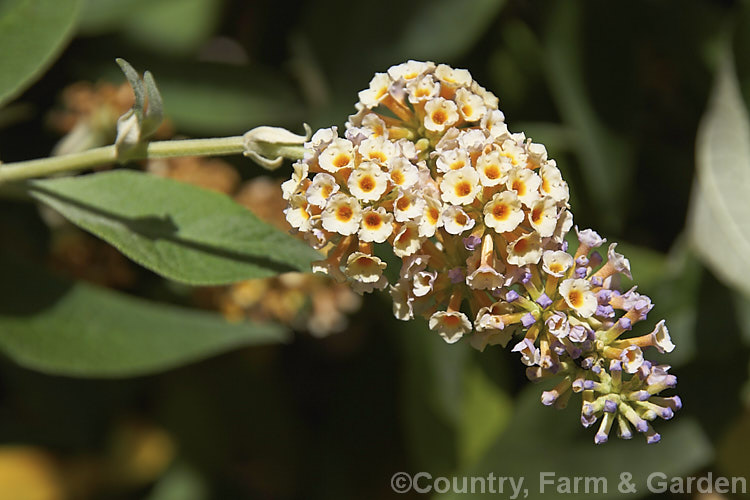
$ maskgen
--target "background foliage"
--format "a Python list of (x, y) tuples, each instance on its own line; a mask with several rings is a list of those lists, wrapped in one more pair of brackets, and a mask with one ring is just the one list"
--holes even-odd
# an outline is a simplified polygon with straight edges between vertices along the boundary
[[(750, 440), (748, 235), (750, 180), (750, 1), (631, 1), (627, 2), (486, 0), (361, 3), (338, 0), (302, 1), (295, 6), (266, 0), (2, 0), (0, 12), (0, 159), (10, 162), (49, 155), (61, 135), (50, 127), (49, 110), (61, 108), (60, 90), (77, 81), (124, 81), (113, 59), (119, 56), (155, 74), (174, 133), (187, 136), (237, 135), (257, 125), (340, 127), (373, 74), (406, 59), (429, 59), (469, 69), (477, 81), (497, 94), (510, 127), (546, 144), (570, 185), (576, 224), (597, 229), (631, 258), (635, 283), (655, 300), (654, 318), (666, 317), (678, 349), (670, 356), (685, 406), (674, 421), (660, 425), (663, 443), (647, 447), (640, 439), (594, 447), (591, 433), (580, 427), (575, 406), (561, 412), (542, 407), (514, 355), (497, 348), (479, 354), (464, 344), (447, 346), (420, 322), (400, 323), (391, 317), (388, 296), (367, 296), (344, 332), (320, 339), (267, 318), (229, 322), (217, 312), (196, 309), (196, 285), (219, 284), (307, 267), (312, 252), (222, 195), (129, 169), (77, 179), (51, 179), (0, 190), (0, 498), (145, 498), (151, 500), (225, 498), (391, 498), (390, 477), (396, 471), (537, 476), (539, 471), (616, 477), (622, 469), (633, 472), (643, 497), (646, 473), (657, 469), (669, 475), (750, 475)], [(49, 207), (145, 267), (120, 260), (129, 279), (116, 280), (111, 266), (93, 280), (94, 260), (83, 260), (83, 270), (54, 264), (61, 219)], [(229, 159), (243, 180), (257, 177), (261, 169), (240, 157)], [(113, 251), (102, 243), (95, 255)], [(288, 176), (288, 165), (273, 175)]]

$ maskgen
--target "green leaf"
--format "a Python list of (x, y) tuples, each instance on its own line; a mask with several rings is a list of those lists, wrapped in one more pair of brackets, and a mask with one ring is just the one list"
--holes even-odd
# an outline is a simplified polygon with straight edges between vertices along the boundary
[(16, 96), (41, 75), (42, 73), (60, 53), (72, 34), (80, 2), (79, 0), (14, 0), (0, 10), (0, 101), (0, 106)]
[(460, 463), (467, 467), (476, 463), (478, 459), (482, 457), (492, 443), (506, 428), (512, 414), (513, 402), (506, 392), (502, 390), (485, 374), (477, 363), (468, 363), (463, 376), (463, 392), (462, 417), (459, 427), (459, 447)]
[(697, 134), (696, 157), (697, 168), (689, 211), (688, 226), (691, 242), (704, 262), (719, 279), (730, 286), (750, 295), (750, 281), (746, 278), (750, 272), (750, 204), (747, 199), (750, 195), (750, 124), (747, 111), (739, 90), (731, 55), (727, 48), (717, 75), (707, 111), (702, 120)]
[(33, 181), (27, 185), (30, 195), (58, 211), (73, 223), (107, 241), (136, 262), (167, 278), (190, 284), (220, 284), (275, 275), (290, 270), (309, 271), (311, 261), (321, 257), (306, 244), (260, 220), (251, 212), (224, 195), (179, 182), (134, 171), (118, 170), (81, 176)]
[(397, 55), (404, 61), (408, 59), (446, 61), (460, 56), (470, 49), (483, 34), (500, 10), (506, 4), (505, 0), (466, 0), (459, 2), (452, 0), (433, 0), (416, 8), (414, 13), (400, 30), (402, 34), (389, 49), (390, 59)]
[(0, 270), (0, 350), (22, 366), (48, 373), (81, 377), (123, 377), (140, 375), (166, 370), (242, 346), (283, 341), (288, 339), (286, 330), (279, 325), (267, 323), (229, 323), (218, 315), (169, 305), (153, 303), (80, 282), (72, 283), (49, 275), (43, 269), (3, 256)]
[(565, 123), (574, 137), (574, 141), (589, 197), (594, 201), (602, 218), (602, 223), (608, 231), (617, 231), (623, 222), (624, 198), (629, 186), (632, 167), (631, 154), (624, 141), (606, 128), (601, 121), (587, 96), (580, 57), (581, 18), (582, 2), (574, 1), (559, 4), (553, 9), (545, 42), (545, 57), (548, 80), (552, 96)]
[[(710, 463), (713, 451), (706, 437), (696, 422), (688, 418), (678, 416), (678, 422), (661, 422), (657, 430), (663, 433), (662, 441), (657, 445), (647, 445), (640, 434), (630, 441), (619, 440), (613, 435), (608, 443), (598, 446), (593, 443), (594, 430), (581, 428), (580, 419), (580, 404), (571, 403), (567, 409), (561, 411), (542, 406), (539, 400), (541, 390), (539, 386), (529, 386), (521, 393), (513, 418), (506, 431), (491, 446), (490, 450), (476, 466), (459, 472), (457, 476), (486, 477), (492, 472), (496, 477), (494, 487), (498, 487), (497, 476), (523, 477), (528, 496), (522, 491), (519, 497), (529, 500), (551, 498), (557, 493), (548, 486), (542, 495), (540, 488), (540, 472), (554, 472), (557, 478), (581, 476), (606, 477), (608, 482), (607, 494), (590, 495), (598, 499), (615, 498), (637, 498), (649, 495), (646, 485), (647, 476), (657, 470), (670, 477), (688, 474)], [(637, 493), (622, 493), (617, 489), (622, 471), (632, 473), (632, 482), (636, 485)], [(437, 497), (443, 499), (467, 497), (461, 494), (448, 494)], [(486, 498), (497, 498), (499, 493), (486, 490)], [(584, 498), (583, 490), (577, 495), (563, 495), (573, 498)], [(470, 498), (485, 498), (480, 494), (473, 494)], [(510, 496), (506, 482), (505, 498)]]
[(195, 134), (236, 134), (261, 125), (299, 125), (304, 116), (302, 107), (290, 84), (277, 74), (259, 67), (241, 67), (212, 63), (193, 63), (170, 67), (160, 67), (157, 73), (159, 88), (164, 99), (165, 113), (180, 131)]
[(122, 27), (126, 35), (133, 41), (152, 51), (156, 51), (172, 54), (188, 54), (192, 52), (211, 35), (218, 23), (222, 2), (215, 0), (161, 0), (157, 2), (148, 2), (129, 12)]

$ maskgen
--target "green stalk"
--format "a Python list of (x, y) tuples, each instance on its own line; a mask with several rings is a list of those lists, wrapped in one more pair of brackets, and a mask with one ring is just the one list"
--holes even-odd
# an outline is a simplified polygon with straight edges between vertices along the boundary
[[(15, 181), (50, 176), (55, 174), (77, 172), (91, 167), (113, 163), (122, 163), (132, 160), (142, 160), (152, 158), (163, 158), (193, 156), (216, 156), (241, 154), (247, 151), (243, 135), (223, 138), (195, 139), (152, 142), (137, 146), (132, 149), (118, 153), (115, 146), (107, 146), (62, 156), (0, 164), (0, 184)], [(302, 158), (303, 147), (294, 145), (280, 145), (274, 148), (277, 155), (293, 159)]]

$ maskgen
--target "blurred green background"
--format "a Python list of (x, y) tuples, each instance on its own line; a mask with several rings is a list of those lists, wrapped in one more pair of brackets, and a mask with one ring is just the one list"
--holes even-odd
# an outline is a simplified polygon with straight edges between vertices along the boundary
[[(662, 360), (673, 365), (684, 407), (672, 422), (656, 422), (663, 442), (647, 447), (641, 437), (594, 446), (592, 430), (580, 427), (578, 401), (562, 412), (540, 405), (542, 387), (530, 385), (516, 356), (498, 347), (475, 353), (467, 344), (446, 345), (419, 321), (401, 323), (392, 318), (387, 294), (368, 296), (342, 313), (347, 325), (340, 333), (310, 335), (310, 323), (265, 310), (260, 319), (287, 320), (296, 332), (283, 343), (272, 335), (247, 348), (231, 342), (146, 370), (73, 377), (26, 356), (25, 345), (1, 340), (0, 381), (0, 499), (308, 499), (393, 498), (389, 480), (394, 472), (526, 476), (531, 498), (556, 498), (552, 492), (539, 497), (536, 479), (540, 471), (612, 477), (607, 498), (646, 498), (645, 477), (655, 470), (673, 476), (750, 476), (749, 286), (750, 150), (745, 103), (750, 102), (750, 1), (670, 0), (595, 1), (451, 0), (362, 3), (339, 0), (280, 2), (264, 0), (101, 0), (38, 2), (45, 14), (28, 23), (6, 15), (35, 0), (0, 0), (0, 28), (21, 24), (46, 47), (11, 45), (0, 29), (0, 73), (7, 70), (11, 53), (44, 51), (49, 66), (31, 71), (26, 83), (4, 96), (0, 115), (0, 158), (6, 162), (48, 156), (67, 130), (117, 99), (100, 88), (125, 81), (113, 60), (121, 56), (139, 70), (152, 70), (163, 94), (169, 123), (165, 137), (238, 135), (258, 125), (279, 125), (302, 134), (303, 121), (315, 128), (343, 124), (372, 75), (406, 59), (431, 60), (469, 69), (476, 80), (498, 96), (510, 128), (545, 144), (569, 183), (575, 222), (620, 243), (632, 264), (635, 283), (657, 303), (648, 325), (666, 317), (678, 350)], [(311, 297), (320, 290), (278, 282), (239, 289), (196, 289), (169, 282), (135, 264), (36, 205), (5, 192), (0, 200), (0, 338), (24, 327), (18, 316), (51, 315), (35, 328), (85, 329), (96, 312), (79, 303), (73, 315), (60, 310), (74, 291), (103, 298), (103, 287), (161, 304), (218, 311), (234, 319), (249, 317), (237, 299), (277, 288), (309, 312)], [(228, 175), (236, 185), (269, 174), (238, 156), (200, 179), (190, 181), (239, 196), (235, 189), (216, 187)], [(113, 119), (89, 127), (84, 142), (107, 144)], [(620, 471), (632, 471), (639, 493), (622, 495), (616, 487)], [(62, 90), (89, 81), (88, 90), (66, 97)], [(716, 180), (713, 191), (698, 184), (696, 174)], [(743, 102), (733, 85), (732, 53)], [(281, 180), (291, 172), (287, 165), (272, 175)], [(106, 355), (116, 358), (120, 342)]]

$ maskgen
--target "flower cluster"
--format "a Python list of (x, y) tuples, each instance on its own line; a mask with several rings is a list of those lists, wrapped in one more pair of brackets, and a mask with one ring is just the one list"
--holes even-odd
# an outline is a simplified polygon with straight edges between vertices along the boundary
[(630, 275), (629, 263), (611, 244), (605, 264), (595, 249), (605, 241), (590, 229), (578, 232), (580, 243), (575, 253), (568, 252), (565, 236), (573, 225), (568, 203), (568, 187), (544, 146), (508, 130), (496, 97), (473, 81), (468, 71), (428, 62), (408, 61), (374, 77), (356, 105), (357, 113), (349, 118), (343, 138), (335, 128), (318, 130), (307, 144), (304, 158), (295, 164), (293, 177), (282, 185), (288, 223), (328, 256), (313, 268), (351, 285), (359, 294), (388, 287), (385, 262), (374, 253), (375, 244), (387, 245), (402, 262), (398, 277), (390, 286), (395, 316), (404, 321), (422, 315), (431, 329), (451, 344), (468, 335), (473, 346), (482, 350), (488, 345), (506, 345), (515, 334), (523, 337), (515, 346), (533, 381), (556, 375), (563, 378), (556, 388), (543, 394), (542, 403), (563, 407), (573, 391), (583, 393), (582, 421), (587, 427), (602, 418), (596, 442), (605, 442), (615, 420), (621, 437), (630, 438), (633, 426), (652, 442), (659, 440), (648, 422), (659, 416), (669, 418), (680, 405), (679, 398), (659, 398), (654, 395), (676, 383), (667, 366), (655, 366), (643, 359), (642, 348), (653, 346), (662, 352), (673, 349), (663, 320), (648, 337), (620, 338), (653, 307), (649, 299), (633, 290), (621, 294), (617, 289), (620, 274)]

